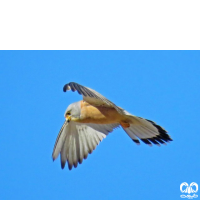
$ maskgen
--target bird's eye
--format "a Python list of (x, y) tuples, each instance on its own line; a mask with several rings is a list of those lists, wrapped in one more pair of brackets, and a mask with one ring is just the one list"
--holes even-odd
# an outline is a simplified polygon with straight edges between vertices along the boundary
[(70, 115), (70, 112), (67, 112), (67, 115)]

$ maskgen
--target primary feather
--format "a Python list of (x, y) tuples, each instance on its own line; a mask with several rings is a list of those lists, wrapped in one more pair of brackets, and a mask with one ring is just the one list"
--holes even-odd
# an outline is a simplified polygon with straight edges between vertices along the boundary
[(119, 126), (119, 124), (83, 124), (71, 121), (71, 122), (67, 124), (65, 123), (58, 136), (57, 141), (54, 148), (53, 155), (53, 159), (56, 159), (59, 153), (61, 154), (61, 167), (64, 168), (67, 161), (68, 163), (68, 168), (71, 170), (73, 166), (77, 167), (78, 163), (82, 163), (83, 159), (86, 159), (89, 153), (93, 153), (92, 152), (101, 141), (105, 138), (107, 134), (113, 131), (113, 129)]

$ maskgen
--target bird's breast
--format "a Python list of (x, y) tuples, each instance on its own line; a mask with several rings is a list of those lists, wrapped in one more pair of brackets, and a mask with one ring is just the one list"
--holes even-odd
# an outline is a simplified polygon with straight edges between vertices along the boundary
[(117, 111), (113, 108), (102, 106), (94, 106), (84, 101), (81, 101), (81, 114), (80, 121), (78, 122), (84, 123), (88, 123), (105, 124), (116, 123), (121, 121), (122, 117)]

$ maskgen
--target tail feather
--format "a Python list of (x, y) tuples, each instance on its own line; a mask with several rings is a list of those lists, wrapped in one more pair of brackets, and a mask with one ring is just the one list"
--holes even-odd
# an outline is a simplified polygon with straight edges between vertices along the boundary
[(139, 117), (132, 115), (126, 111), (126, 114), (130, 124), (130, 127), (125, 128), (123, 127), (124, 130), (131, 138), (136, 144), (140, 144), (139, 140), (150, 146), (153, 144), (160, 146), (160, 144), (166, 144), (166, 142), (168, 142), (173, 141), (169, 135), (168, 135), (166, 130), (165, 129), (154, 122), (150, 120)]
[(137, 137), (136, 136), (136, 132), (134, 132), (134, 130), (129, 129), (131, 128), (124, 128), (122, 127), (124, 130), (135, 143), (139, 145), (140, 143)]

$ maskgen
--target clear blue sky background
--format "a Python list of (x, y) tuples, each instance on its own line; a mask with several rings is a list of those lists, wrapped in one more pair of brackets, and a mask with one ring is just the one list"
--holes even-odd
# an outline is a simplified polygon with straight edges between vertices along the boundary
[[(200, 116), (200, 51), (0, 51), (0, 94), (1, 116), (0, 125), (1, 129), (0, 138), (1, 156), (0, 175), (0, 199), (4, 200), (11, 199), (18, 200), (27, 199), (31, 200), (58, 199), (88, 200), (92, 199), (99, 200), (117, 200), (148, 199), (157, 200), (180, 199), (181, 193), (179, 187), (182, 182), (197, 182), (200, 186)], [(167, 129), (174, 141), (166, 146), (159, 147), (155, 146), (149, 147), (142, 143), (139, 147), (126, 135), (122, 129), (118, 129), (111, 133), (81, 165), (70, 171), (66, 168), (62, 171), (59, 158), (53, 163), (51, 156), (56, 137), (64, 120), (64, 112), (68, 104), (80, 100), (82, 97), (76, 93), (62, 91), (63, 85), (71, 81), (76, 82), (94, 89), (118, 105), (135, 115), (150, 119)]]

